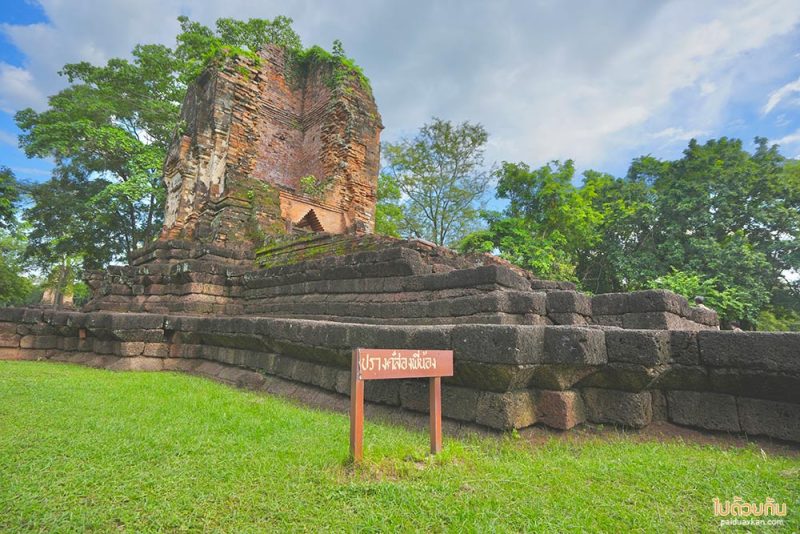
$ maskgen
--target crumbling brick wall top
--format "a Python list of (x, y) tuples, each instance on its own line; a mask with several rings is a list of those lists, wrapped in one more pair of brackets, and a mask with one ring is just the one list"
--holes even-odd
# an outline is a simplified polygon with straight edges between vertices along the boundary
[[(298, 69), (290, 53), (278, 47), (270, 46), (261, 51), (259, 62), (246, 58), (233, 58), (220, 68), (209, 69), (188, 89), (182, 110), (183, 131), (175, 138), (169, 150), (164, 170), (167, 192), (164, 237), (205, 238), (197, 235), (198, 223), (210, 205), (230, 197), (250, 204), (251, 223), (274, 232), (315, 217), (324, 231), (336, 233), (372, 232), (374, 226), (381, 119), (370, 90), (357, 76), (341, 76), (330, 62), (311, 62)], [(227, 211), (214, 212), (207, 241), (230, 241), (249, 238), (247, 228), (236, 229), (242, 218), (241, 210), (234, 218), (235, 224), (225, 224)], [(282, 193), (276, 205), (263, 205), (253, 200), (253, 181)], [(214, 233), (216, 227), (226, 228), (225, 240)]]

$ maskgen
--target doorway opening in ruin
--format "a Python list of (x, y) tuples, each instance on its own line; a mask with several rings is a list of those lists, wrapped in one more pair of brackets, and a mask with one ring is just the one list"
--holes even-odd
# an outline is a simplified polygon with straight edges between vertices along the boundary
[(295, 224), (295, 228), (308, 229), (314, 232), (324, 232), (324, 229), (317, 216), (314, 210), (310, 209), (302, 219)]

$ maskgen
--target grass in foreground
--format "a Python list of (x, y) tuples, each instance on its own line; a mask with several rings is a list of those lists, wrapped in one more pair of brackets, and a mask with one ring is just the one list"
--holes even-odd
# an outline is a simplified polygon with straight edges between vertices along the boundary
[(714, 496), (724, 501), (740, 495), (746, 502), (762, 502), (768, 496), (787, 504), (789, 513), (781, 529), (800, 529), (800, 459), (766, 455), (755, 445), (741, 450), (675, 443), (637, 443), (620, 439), (591, 439), (578, 442), (554, 438), (541, 447), (510, 438), (445, 439), (445, 452), (433, 459), (426, 456), (427, 434), (366, 422), (364, 464), (354, 469), (348, 462), (348, 420), (346, 415), (310, 410), (280, 399), (233, 389), (201, 378), (165, 373), (118, 373), (50, 363), (0, 362), (0, 531), (39, 530), (223, 530), (228, 531), (289, 530), (408, 530), (693, 531), (717, 530), (720, 521), (711, 513)]

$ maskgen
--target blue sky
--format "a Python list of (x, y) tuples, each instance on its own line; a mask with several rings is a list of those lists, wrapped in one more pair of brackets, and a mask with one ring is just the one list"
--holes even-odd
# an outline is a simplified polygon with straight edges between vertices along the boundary
[(797, 0), (687, 1), (479, 1), (382, 1), (162, 0), (5, 0), (0, 15), (0, 165), (10, 166), (21, 179), (46, 180), (51, 165), (46, 161), (27, 159), (17, 147), (13, 111), (29, 106), (44, 110), (47, 97), (65, 86), (57, 72), (63, 64), (83, 60), (101, 63), (114, 56), (125, 56), (136, 43), (173, 43), (180, 13), (211, 26), (218, 17), (273, 17), (280, 14), (291, 16), (304, 43), (327, 46), (338, 37), (370, 78), (386, 128), (382, 137), (390, 142), (411, 134), (432, 116), (458, 121), (468, 120), (482, 123), (490, 133), (488, 161), (523, 161), (536, 166), (553, 159), (575, 158), (578, 169), (594, 168), (622, 176), (632, 158), (646, 153), (662, 158), (678, 158), (690, 138), (739, 137), (749, 143), (757, 134), (780, 144), (786, 156), (800, 158), (800, 4)]

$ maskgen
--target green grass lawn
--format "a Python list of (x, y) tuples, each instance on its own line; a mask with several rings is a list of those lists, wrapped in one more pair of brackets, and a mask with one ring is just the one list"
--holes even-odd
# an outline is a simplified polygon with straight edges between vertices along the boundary
[(551, 531), (716, 531), (720, 520), (712, 515), (712, 499), (730, 500), (739, 495), (748, 502), (762, 502), (768, 496), (789, 505), (783, 530), (800, 530), (800, 459), (763, 453), (759, 447), (727, 448), (676, 443), (637, 442), (620, 438), (571, 439), (557, 436), (538, 446), (512, 436), (445, 440), (445, 452), (433, 459), (426, 456), (427, 434), (376, 423), (365, 424), (365, 463), (355, 468), (348, 462), (348, 416), (312, 410), (273, 397), (237, 390), (200, 378), (168, 373), (115, 373), (62, 364), (0, 361), (0, 531), (169, 530), (280, 531), (284, 530)]

